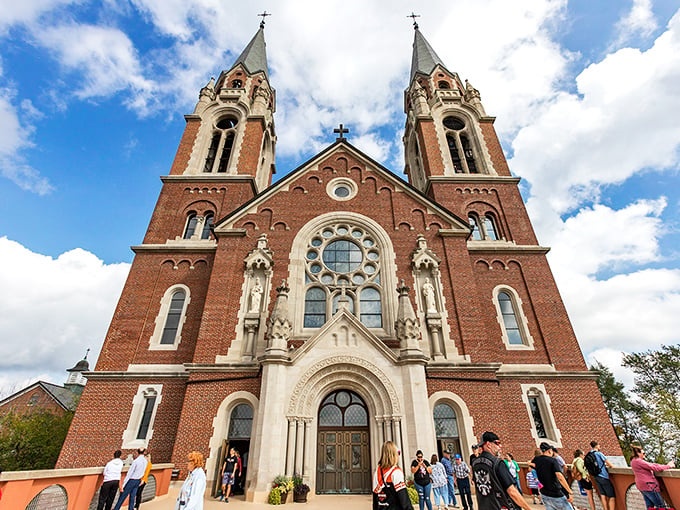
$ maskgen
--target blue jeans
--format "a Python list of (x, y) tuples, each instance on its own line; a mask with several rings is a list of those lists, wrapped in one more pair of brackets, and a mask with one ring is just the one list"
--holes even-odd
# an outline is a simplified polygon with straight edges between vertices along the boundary
[(452, 475), (447, 475), (447, 484), (448, 488), (449, 502), (455, 506), (457, 506), (457, 500), (455, 495), (454, 476)]
[(646, 505), (647, 509), (665, 507), (665, 503), (659, 492), (653, 491), (641, 491)]
[(432, 506), (430, 498), (431, 487), (431, 483), (424, 486), (414, 483), (416, 489), (419, 497), (419, 509), (423, 510), (425, 503), (427, 505), (428, 510), (432, 510)]
[(436, 506), (440, 506), (440, 499), (444, 506), (449, 506), (449, 499), (448, 488), (445, 484), (445, 486), (438, 487), (433, 489), (434, 499)]
[(542, 500), (546, 510), (572, 510), (572, 507), (565, 496), (562, 496), (558, 498), (551, 497), (541, 494)]
[(129, 496), (129, 510), (133, 510), (135, 505), (136, 497), (137, 490), (141, 482), (141, 479), (130, 479), (125, 485), (123, 490), (120, 495), (114, 508), (114, 510), (120, 510), (126, 498)]

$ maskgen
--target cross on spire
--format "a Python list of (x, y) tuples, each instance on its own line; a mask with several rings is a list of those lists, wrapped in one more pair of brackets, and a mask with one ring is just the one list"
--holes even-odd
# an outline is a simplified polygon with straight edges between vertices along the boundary
[(421, 16), (419, 15), (417, 15), (412, 12), (411, 14), (406, 17), (408, 17), (412, 18), (413, 22), (413, 25), (414, 29), (418, 29), (419, 27), (416, 21), (416, 18)]
[(257, 15), (258, 17), (262, 17), (262, 21), (260, 23), (260, 28), (262, 28), (263, 29), (265, 25), (265, 19), (267, 16), (271, 16), (271, 14), (266, 12), (266, 10), (262, 13)]
[(90, 351), (90, 348), (87, 348), (86, 353), (84, 359), (87, 359), (87, 357)]
[(334, 129), (334, 133), (340, 134), (339, 135), (336, 139), (336, 141), (345, 140), (344, 134), (349, 132), (348, 128), (344, 128), (343, 124), (340, 124), (339, 127)]

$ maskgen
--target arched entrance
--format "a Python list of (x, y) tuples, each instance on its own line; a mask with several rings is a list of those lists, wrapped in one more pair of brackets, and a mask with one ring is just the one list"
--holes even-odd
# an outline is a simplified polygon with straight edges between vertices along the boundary
[(362, 398), (352, 391), (341, 389), (333, 392), (323, 399), (318, 411), (318, 434), (316, 492), (320, 494), (353, 493), (369, 493), (371, 489), (369, 426), (368, 421), (368, 409)]
[(449, 451), (452, 455), (463, 453), (461, 447), (457, 416), (453, 408), (446, 403), (438, 403), (434, 408), (433, 414), (437, 444), (438, 456), (441, 458), (443, 451)]

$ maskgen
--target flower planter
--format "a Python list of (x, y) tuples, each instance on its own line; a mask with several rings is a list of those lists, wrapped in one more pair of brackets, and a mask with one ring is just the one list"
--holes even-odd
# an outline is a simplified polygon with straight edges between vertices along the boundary
[(299, 503), (306, 503), (307, 501), (307, 492), (303, 492), (305, 493), (294, 493), (294, 496), (293, 501)]

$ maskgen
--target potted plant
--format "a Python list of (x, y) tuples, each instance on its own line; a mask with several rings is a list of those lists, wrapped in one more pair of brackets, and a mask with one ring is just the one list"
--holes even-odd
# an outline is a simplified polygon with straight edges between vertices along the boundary
[(292, 479), (283, 475), (279, 475), (274, 480), (269, 499), (269, 504), (282, 504), (286, 503), (288, 495), (293, 489), (294, 485)]
[(307, 502), (307, 495), (310, 491), (310, 487), (304, 483), (302, 478), (299, 474), (295, 474), (292, 479), (294, 488), (293, 491), (293, 498), (294, 502), (298, 502), (303, 503)]

